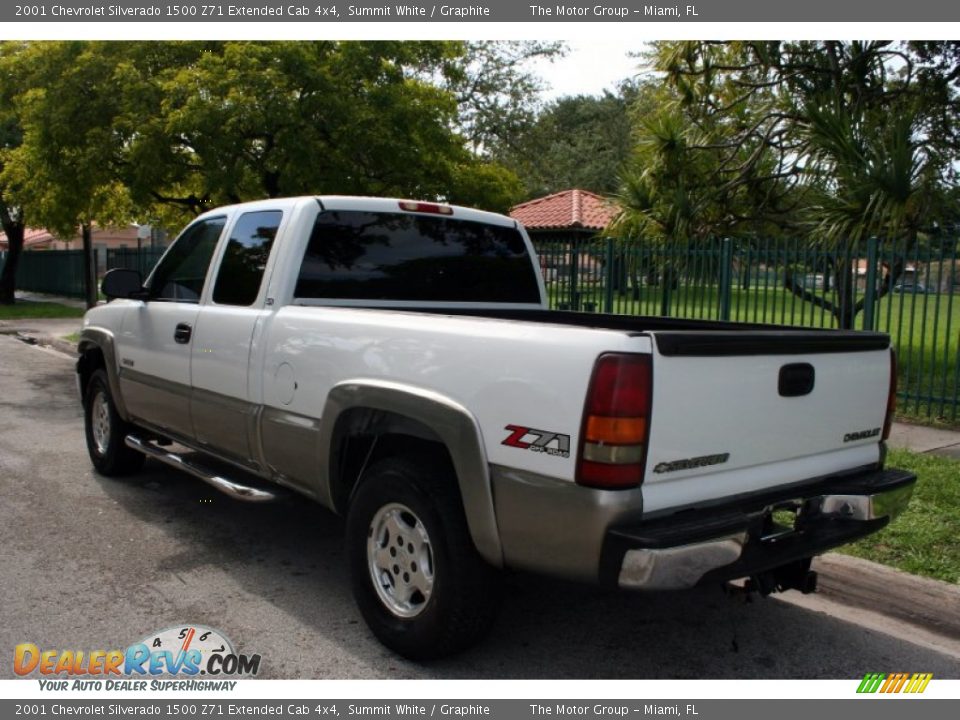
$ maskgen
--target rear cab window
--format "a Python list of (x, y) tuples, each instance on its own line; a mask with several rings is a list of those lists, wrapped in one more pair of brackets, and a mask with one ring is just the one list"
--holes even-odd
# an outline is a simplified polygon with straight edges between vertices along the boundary
[(294, 294), (299, 299), (384, 300), (426, 302), (541, 303), (538, 278), (522, 235), (516, 228), (434, 215), (348, 210), (328, 210), (320, 213), (315, 222), (301, 266)]

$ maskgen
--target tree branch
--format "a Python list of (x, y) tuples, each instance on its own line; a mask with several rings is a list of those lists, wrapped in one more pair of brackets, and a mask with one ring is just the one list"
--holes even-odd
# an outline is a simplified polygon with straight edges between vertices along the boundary
[(828, 300), (811, 292), (794, 281), (792, 271), (788, 267), (785, 271), (784, 287), (789, 290), (798, 297), (810, 303), (827, 311), (836, 316), (837, 312), (836, 306)]

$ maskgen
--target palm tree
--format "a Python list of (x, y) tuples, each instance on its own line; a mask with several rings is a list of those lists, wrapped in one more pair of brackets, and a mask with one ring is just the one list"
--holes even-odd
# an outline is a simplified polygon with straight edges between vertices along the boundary
[[(830, 312), (840, 328), (852, 329), (857, 315), (864, 307), (865, 297), (855, 302), (856, 260), (870, 236), (892, 243), (902, 242), (907, 254), (916, 244), (919, 230), (942, 187), (937, 168), (943, 167), (943, 159), (926, 143), (920, 128), (921, 115), (916, 105), (894, 111), (872, 114), (858, 113), (843, 106), (818, 106), (810, 103), (805, 108), (806, 123), (801, 128), (808, 149), (805, 167), (814, 190), (807, 214), (812, 238), (832, 254), (833, 292), (816, 295), (798, 285), (788, 272), (785, 286), (797, 295)], [(886, 269), (878, 289), (878, 298), (887, 294), (903, 271), (904, 263), (902, 257)]]
[[(667, 108), (641, 120), (635, 152), (621, 178), (621, 189), (617, 196), (621, 210), (605, 231), (607, 235), (619, 238), (628, 245), (644, 244), (654, 247), (675, 247), (695, 243), (704, 239), (709, 214), (706, 209), (709, 199), (702, 178), (705, 155), (691, 153), (688, 148), (692, 128), (682, 115)], [(676, 275), (682, 268), (682, 256), (674, 255), (672, 261), (663, 260), (658, 267), (647, 268), (652, 273), (657, 273), (664, 292), (664, 305), (669, 304), (669, 291), (677, 282)], [(635, 299), (639, 291), (638, 263), (635, 255), (629, 265)]]

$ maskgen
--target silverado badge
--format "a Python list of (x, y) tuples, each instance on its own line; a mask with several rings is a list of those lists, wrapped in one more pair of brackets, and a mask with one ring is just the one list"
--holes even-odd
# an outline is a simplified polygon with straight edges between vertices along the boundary
[(653, 470), (654, 473), (666, 473), (697, 468), (726, 463), (730, 457), (729, 453), (722, 453), (718, 454), (706, 455), (692, 458), (661, 462), (656, 465)]

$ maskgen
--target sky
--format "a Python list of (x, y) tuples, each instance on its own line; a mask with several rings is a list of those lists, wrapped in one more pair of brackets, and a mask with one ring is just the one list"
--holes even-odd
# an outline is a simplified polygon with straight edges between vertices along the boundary
[(619, 80), (638, 74), (639, 59), (628, 57), (628, 52), (640, 50), (644, 46), (642, 41), (618, 38), (588, 39), (566, 41), (569, 51), (565, 57), (551, 63), (539, 62), (532, 67), (549, 85), (542, 98), (548, 101), (562, 96), (582, 94), (599, 95), (606, 89), (614, 90)]

